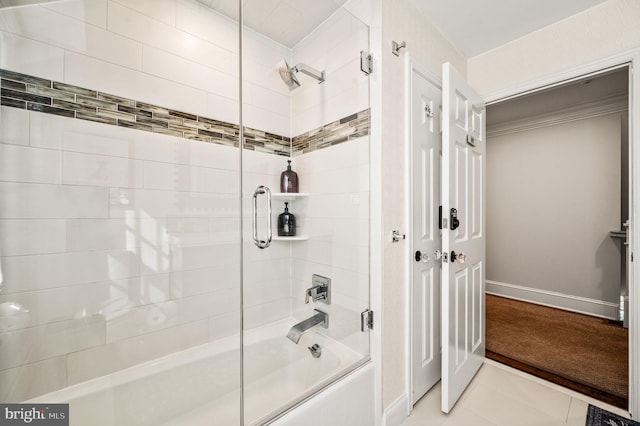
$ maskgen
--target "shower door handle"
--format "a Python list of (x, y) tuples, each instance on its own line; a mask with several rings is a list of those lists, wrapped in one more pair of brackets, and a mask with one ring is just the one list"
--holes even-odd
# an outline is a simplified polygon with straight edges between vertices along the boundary
[[(263, 249), (270, 246), (272, 239), (271, 214), (271, 192), (269, 188), (264, 186), (258, 186), (254, 192), (253, 197), (253, 236), (254, 243), (258, 248)], [(267, 198), (267, 212), (266, 216), (267, 230), (266, 240), (261, 240), (258, 238), (257, 223), (257, 197), (262, 194), (266, 194)]]

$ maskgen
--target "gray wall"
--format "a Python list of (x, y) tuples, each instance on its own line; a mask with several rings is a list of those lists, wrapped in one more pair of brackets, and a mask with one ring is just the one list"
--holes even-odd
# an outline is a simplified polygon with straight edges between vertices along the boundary
[[(621, 119), (619, 113), (488, 138), (487, 156), (487, 280), (532, 289), (531, 294), (552, 292), (579, 298), (586, 298), (606, 302), (617, 303), (620, 289), (620, 245), (609, 237), (609, 231), (620, 228), (621, 198)], [(548, 304), (562, 304), (562, 300), (558, 299)]]

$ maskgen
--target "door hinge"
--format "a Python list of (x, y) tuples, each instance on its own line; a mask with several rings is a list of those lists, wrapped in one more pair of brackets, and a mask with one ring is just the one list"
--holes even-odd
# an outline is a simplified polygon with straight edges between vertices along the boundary
[(365, 73), (367, 75), (371, 74), (373, 71), (373, 59), (371, 54), (365, 51), (361, 51), (360, 53), (361, 71)]
[(374, 324), (374, 314), (372, 310), (368, 309), (361, 313), (361, 331), (363, 332), (373, 330)]

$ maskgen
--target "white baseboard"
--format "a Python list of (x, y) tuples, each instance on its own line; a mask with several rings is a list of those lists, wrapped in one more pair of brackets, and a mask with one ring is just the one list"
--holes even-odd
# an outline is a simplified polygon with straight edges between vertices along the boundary
[(409, 399), (407, 394), (404, 394), (399, 397), (386, 408), (383, 412), (383, 426), (399, 426), (406, 420), (409, 415), (408, 409), (409, 405)]
[(617, 320), (618, 316), (619, 304), (576, 296), (510, 284), (487, 280), (486, 283), (486, 293), (557, 308), (604, 318)]

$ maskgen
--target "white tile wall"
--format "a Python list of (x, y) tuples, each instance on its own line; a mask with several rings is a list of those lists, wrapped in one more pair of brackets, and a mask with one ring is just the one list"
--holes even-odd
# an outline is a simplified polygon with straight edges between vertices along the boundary
[(0, 370), (3, 370), (85, 349), (99, 345), (104, 342), (105, 332), (105, 321), (99, 316), (88, 317), (54, 323), (3, 333), (3, 343), (0, 347)]
[(59, 389), (66, 386), (66, 358), (61, 356), (29, 364), (21, 365), (21, 366), (0, 371), (0, 399), (8, 403), (13, 402), (18, 402)]
[(65, 82), (83, 87), (88, 87), (101, 91), (179, 110), (195, 114), (203, 115), (207, 113), (207, 92), (180, 83), (157, 77), (132, 69), (112, 64), (108, 62), (72, 52), (68, 50), (65, 54)]
[(63, 219), (44, 219), (40, 220), (18, 219), (10, 220), (0, 220), (0, 246), (2, 255), (7, 256), (15, 256), (39, 254), (58, 253), (66, 251), (66, 221)]
[(204, 320), (189, 324), (181, 325), (92, 348), (71, 353), (67, 358), (68, 384), (75, 384), (89, 379), (116, 371), (184, 349), (208, 342), (208, 322)]
[[(235, 53), (239, 53), (239, 45), (238, 26), (237, 22), (218, 13), (198, 2), (187, 0), (178, 0), (176, 6), (176, 27), (181, 30), (209, 42), (214, 43)], [(213, 20), (216, 25), (211, 25)]]
[(107, 0), (84, 0), (82, 1), (51, 2), (43, 4), (43, 7), (85, 22), (105, 29), (107, 25)]
[[(175, 23), (168, 24), (157, 20), (153, 17), (156, 1), (152, 8), (145, 8), (143, 12), (138, 12), (110, 1), (109, 8), (109, 30), (127, 37), (140, 41), (149, 46), (159, 48), (211, 68), (233, 75), (232, 52), (237, 51), (233, 46), (218, 44), (216, 40), (204, 40), (191, 34), (187, 31), (175, 27)], [(218, 22), (222, 20), (221, 25), (228, 29), (227, 21), (215, 14), (210, 14), (211, 19), (208, 24), (212, 27), (219, 26)], [(175, 1), (161, 0), (160, 4), (168, 8), (176, 5)], [(137, 8), (141, 10), (143, 3), (127, 1), (127, 6), (137, 3)]]
[(210, 317), (212, 312), (223, 314), (230, 312), (233, 308), (229, 303), (230, 289), (225, 289), (215, 292), (210, 292), (190, 297), (186, 297), (155, 304), (142, 306), (114, 313), (113, 317), (107, 321), (106, 330), (107, 343), (111, 343), (178, 325), (190, 323)]
[(228, 217), (238, 213), (237, 197), (230, 194), (218, 194), (148, 190), (122, 189), (110, 188), (110, 205), (109, 216), (114, 217), (122, 217), (137, 218), (150, 216), (155, 217), (185, 216), (189, 217), (218, 216)]
[(58, 81), (62, 81), (64, 77), (64, 50), (61, 48), (2, 31), (0, 34), (0, 66), (5, 69), (22, 72), (26, 74)]
[(107, 320), (124, 311), (140, 306), (164, 302), (169, 299), (169, 274), (158, 274), (126, 279), (116, 279), (94, 283), (87, 283), (44, 290), (22, 292), (0, 296), (0, 303), (16, 303), (29, 310), (28, 321), (11, 321), (9, 324), (12, 330), (79, 318), (86, 316), (101, 315)]
[[(269, 322), (288, 317), (291, 313), (291, 305), (290, 242), (273, 241), (270, 247), (264, 250), (259, 249), (252, 243), (251, 196), (258, 185), (266, 185), (274, 192), (279, 192), (279, 177), (281, 172), (286, 169), (286, 158), (253, 151), (244, 151), (243, 156), (243, 166), (252, 172), (243, 174), (244, 211), (243, 215), (244, 227), (243, 272), (243, 284), (245, 328), (254, 328)], [(266, 228), (264, 212), (264, 195), (259, 198), (258, 236), (262, 238), (266, 235)], [(277, 235), (277, 215), (283, 211), (283, 206), (277, 199), (272, 198), (272, 217), (273, 235)]]
[[(238, 93), (237, 85), (238, 77), (218, 70), (209, 66), (202, 65), (190, 59), (184, 59), (180, 55), (176, 55), (154, 47), (144, 46), (142, 58), (143, 64), (143, 71), (148, 74), (153, 75), (189, 86), (233, 100), (238, 100)], [(219, 52), (214, 51), (207, 54), (214, 58), (220, 56)], [(225, 66), (220, 68), (229, 68), (231, 64)], [(230, 64), (230, 56), (228, 61)]]
[(212, 260), (215, 260), (215, 264), (225, 267), (233, 268), (239, 266), (239, 253), (238, 244), (230, 243), (226, 244), (215, 244), (184, 246), (170, 246), (171, 270), (183, 270), (200, 269), (211, 266)]
[(2, 144), (0, 147), (0, 181), (11, 182), (44, 183), (60, 183), (61, 179), (61, 156), (59, 151), (26, 147), (16, 145)]
[(138, 42), (101, 28), (56, 12), (51, 9), (40, 6), (32, 7), (3, 9), (0, 22), (0, 30), (21, 35), (30, 39), (62, 48), (69, 51), (80, 53), (128, 68), (141, 69), (141, 55), (142, 43)]
[[(247, 64), (243, 68), (243, 116), (245, 124), (248, 127), (286, 136), (291, 136), (291, 119), (290, 94), (286, 86), (280, 78), (277, 69), (282, 60), (286, 59), (291, 64), (291, 51), (287, 47), (280, 45), (245, 27), (243, 34), (243, 61), (247, 60)], [(245, 67), (247, 71), (244, 75)]]
[[(2, 106), (0, 109), (0, 142), (7, 144), (29, 145), (29, 113), (25, 110), (21, 110)], [(12, 125), (7, 125), (9, 123)]]
[[(363, 138), (295, 157), (294, 161), (299, 172), (301, 190), (311, 193), (307, 201), (293, 203), (310, 240), (291, 243), (292, 271), (292, 313), (296, 318), (303, 319), (311, 315), (313, 307), (324, 310), (330, 315), (332, 325), (326, 333), (365, 354), (369, 346), (359, 329), (359, 313), (369, 307), (369, 200), (368, 137)], [(311, 274), (319, 274), (332, 279), (332, 304), (328, 306), (320, 302), (304, 305), (304, 291), (311, 286)]]
[(253, 129), (263, 129), (268, 132), (286, 136), (290, 134), (290, 127), (289, 120), (287, 115), (276, 112), (246, 103), (243, 103), (243, 114), (245, 125)]
[(24, 120), (26, 124), (25, 134), (27, 138), (27, 143), (33, 147), (37, 147), (68, 151), (107, 155), (117, 157), (130, 157), (132, 149), (131, 145), (132, 141), (131, 134), (127, 129), (114, 126), (105, 126), (101, 124), (82, 120), (63, 120), (58, 116), (46, 114), (36, 114), (21, 110), (4, 107), (3, 111), (15, 110), (25, 114)]
[(193, 296), (209, 292), (222, 290), (229, 287), (231, 283), (235, 283), (239, 282), (239, 268), (219, 267), (220, 266), (197, 269), (176, 271), (170, 274), (171, 292), (172, 298), (177, 298)]
[(339, 10), (293, 49), (293, 64), (302, 62), (319, 70), (326, 70), (326, 81), (320, 84), (305, 75), (300, 77), (302, 86), (292, 92), (292, 134), (297, 135), (367, 108), (369, 103), (368, 78), (360, 69), (360, 50), (368, 51), (368, 27), (345, 11)]
[(234, 99), (230, 99), (216, 94), (209, 93), (207, 96), (207, 117), (214, 117), (218, 120), (236, 124), (239, 123), (239, 114), (240, 102)]
[(209, 340), (213, 341), (232, 335), (237, 335), (238, 331), (240, 328), (240, 316), (239, 311), (234, 311), (231, 313), (213, 317), (209, 322)]
[[(210, 167), (214, 166), (221, 169), (239, 171), (240, 167), (240, 156), (236, 148), (212, 144), (206, 144), (196, 141), (187, 142), (189, 155), (188, 157), (189, 163), (195, 166)], [(185, 141), (177, 141), (177, 146), (181, 147), (185, 145)]]
[(244, 306), (249, 307), (272, 301), (279, 299), (284, 299), (290, 297), (290, 290), (289, 286), (291, 271), (291, 260), (289, 256), (280, 258), (254, 261), (249, 268), (245, 268), (245, 272), (243, 278), (245, 279)]
[(174, 26), (176, 21), (176, 6), (175, 1), (169, 0), (116, 0), (116, 2), (126, 7), (134, 10), (170, 26)]
[(43, 255), (3, 257), (4, 294), (52, 288), (78, 284), (120, 279), (138, 276), (140, 267), (138, 256), (133, 252), (126, 250), (112, 250), (108, 251), (98, 251), (76, 252)]
[(283, 122), (287, 120), (290, 114), (290, 103), (289, 94), (282, 94), (280, 90), (275, 90), (256, 84), (248, 83), (243, 86), (244, 101), (254, 106), (283, 116)]
[(287, 297), (268, 302), (251, 307), (244, 308), (244, 326), (245, 330), (252, 329), (290, 316), (291, 303), (291, 299)]
[(72, 251), (105, 250), (116, 249), (126, 249), (128, 245), (127, 242), (127, 233), (128, 229), (127, 222), (123, 219), (76, 219), (67, 221), (67, 250)]
[(62, 182), (69, 185), (83, 185), (103, 187), (123, 187), (138, 188), (142, 186), (143, 182), (143, 168), (142, 161), (123, 158), (116, 158), (107, 156), (68, 152), (64, 152), (62, 160), (63, 161)]
[[(207, 193), (230, 194), (238, 194), (238, 186), (237, 182), (238, 171), (216, 169), (208, 167), (198, 167), (190, 165), (181, 165), (153, 162), (145, 162), (144, 187), (150, 189), (158, 189), (172, 191), (189, 191)], [(128, 187), (134, 187), (131, 185), (125, 185)]]
[[(19, 110), (4, 107), (2, 133), (4, 143), (0, 143), (3, 163), (0, 186), (0, 236), (4, 279), (0, 303), (17, 303), (29, 311), (28, 317), (2, 324), (12, 328), (3, 338), (0, 380), (4, 385), (19, 376), (32, 381), (33, 386), (12, 384), (10, 399), (18, 400), (84, 380), (236, 332), (239, 282), (238, 149)], [(95, 362), (107, 359), (106, 365), (97, 366)], [(29, 378), (38, 373), (41, 379)], [(53, 337), (61, 343), (50, 343)]]
[[(108, 191), (104, 188), (73, 186), (60, 186), (52, 184), (40, 184), (5, 182), (0, 182), (0, 195), (2, 202), (0, 206), (0, 218), (14, 218), (18, 219), (29, 218), (63, 218), (86, 217), (98, 218), (108, 216)], [(73, 200), (83, 200), (83, 203), (77, 203)]]

